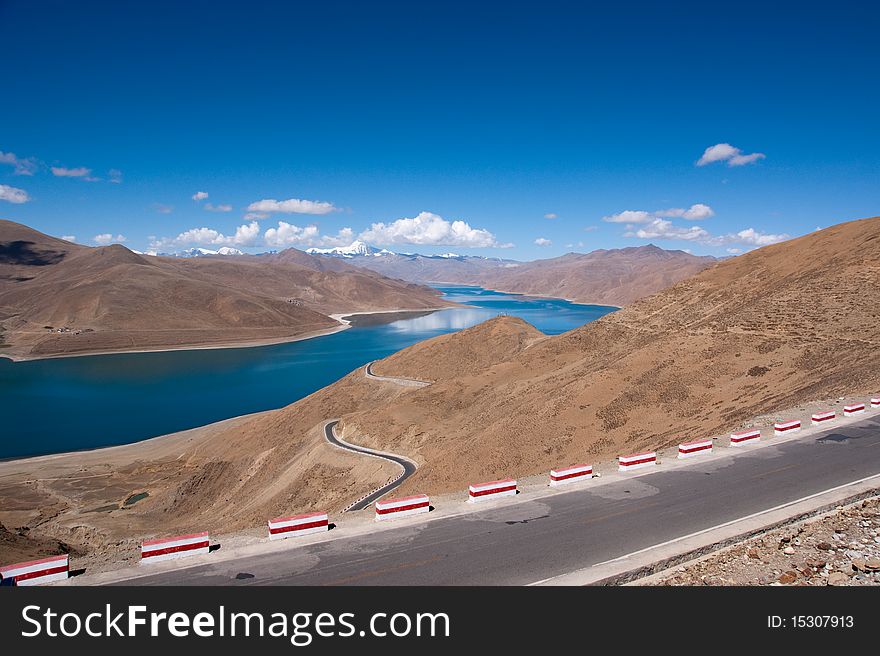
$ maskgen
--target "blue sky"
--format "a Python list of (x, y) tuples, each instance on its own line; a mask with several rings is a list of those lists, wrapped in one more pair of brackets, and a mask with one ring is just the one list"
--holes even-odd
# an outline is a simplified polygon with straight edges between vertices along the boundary
[(648, 243), (721, 256), (842, 221), (880, 214), (880, 55), (876, 46), (878, 11), (863, 3), (836, 2), (823, 9), (802, 4), (720, 3), (535, 3), (411, 2), (88, 3), (0, 0), (0, 37), (5, 54), (0, 111), (0, 216), (89, 245), (120, 240), (135, 250), (233, 246), (254, 252), (274, 248), (336, 245), (360, 236), (396, 251), (455, 252), (527, 259)]

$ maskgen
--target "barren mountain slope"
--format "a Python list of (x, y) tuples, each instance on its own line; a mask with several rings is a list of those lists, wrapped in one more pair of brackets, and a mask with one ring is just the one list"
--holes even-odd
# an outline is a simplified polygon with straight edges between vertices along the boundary
[(475, 258), (430, 258), (418, 256), (387, 255), (380, 257), (360, 257), (349, 260), (353, 264), (376, 271), (388, 276), (419, 282), (433, 281), (481, 286), (508, 292), (565, 298), (584, 303), (623, 305), (656, 292), (713, 265), (717, 260), (712, 257), (697, 257), (679, 250), (665, 250), (652, 245), (619, 249), (594, 251), (586, 254), (570, 253), (557, 258), (520, 262)]
[[(160, 518), (163, 533), (208, 527), (215, 533), (263, 525), (274, 514), (321, 508), (336, 512), (392, 475), (391, 468), (372, 458), (357, 457), (327, 446), (320, 432), (323, 421), (338, 417), (347, 440), (411, 456), (421, 466), (396, 494), (459, 492), (474, 481), (546, 472), (550, 467), (605, 458), (729, 431), (757, 415), (770, 414), (808, 400), (877, 392), (880, 387), (880, 217), (840, 225), (724, 262), (662, 292), (564, 335), (544, 338), (517, 319), (502, 317), (465, 331), (416, 345), (375, 364), (376, 373), (437, 380), (426, 388), (407, 388), (364, 378), (362, 370), (286, 408), (203, 430), (198, 438), (175, 436), (115, 449), (0, 464), (0, 519), (6, 527), (29, 527), (29, 540), (59, 539), (84, 551), (154, 533)], [(90, 512), (146, 490), (150, 497), (127, 511)]]
[(26, 357), (91, 352), (276, 341), (339, 327), (328, 313), (380, 309), (421, 309), (447, 305), (433, 289), (386, 278), (348, 266), (326, 266), (318, 258), (302, 253), (262, 257), (227, 257), (184, 259), (141, 256), (119, 245), (91, 248), (64, 242), (15, 223), (0, 220), (0, 328), (3, 353)]
[[(809, 400), (880, 390), (880, 217), (836, 226), (789, 242), (767, 247), (722, 263), (675, 286), (574, 331), (542, 341), (478, 375), (453, 378), (410, 393), (395, 402), (344, 418), (343, 433), (370, 445), (410, 455), (428, 463), (406, 482), (406, 490), (445, 491), (462, 488), (470, 481), (545, 471), (552, 466), (603, 458), (729, 431), (753, 416), (773, 412)], [(428, 365), (415, 357), (405, 367), (403, 357), (395, 364), (398, 374), (419, 378)]]

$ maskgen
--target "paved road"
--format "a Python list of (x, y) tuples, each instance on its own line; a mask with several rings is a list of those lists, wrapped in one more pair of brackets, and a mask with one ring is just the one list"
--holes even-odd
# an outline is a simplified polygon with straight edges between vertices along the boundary
[(324, 428), (326, 440), (336, 446), (347, 450), (380, 458), (393, 462), (401, 466), (403, 470), (399, 477), (354, 503), (345, 510), (347, 512), (364, 510), (373, 503), (399, 486), (411, 475), (416, 471), (417, 465), (404, 457), (393, 454), (377, 452), (367, 448), (361, 447), (341, 441), (336, 435), (334, 430), (339, 421), (334, 420), (325, 424)]
[[(149, 576), (129, 582), (139, 584), (306, 585), (346, 585), (415, 584), (432, 585), (525, 584), (577, 570), (853, 481), (880, 473), (880, 417), (766, 448), (744, 449), (744, 455), (721, 458), (677, 469), (599, 485), (588, 483), (573, 491), (537, 500), (500, 505), (470, 514), (403, 526), (388, 531), (301, 546), (278, 552)], [(254, 578), (235, 580), (237, 573), (251, 573)]]
[(368, 362), (365, 367), (365, 377), (369, 379), (387, 382), (406, 387), (414, 387), (419, 388), (427, 386), (432, 383), (424, 381), (408, 378), (384, 376), (377, 375), (372, 372), (372, 368), (373, 362)]

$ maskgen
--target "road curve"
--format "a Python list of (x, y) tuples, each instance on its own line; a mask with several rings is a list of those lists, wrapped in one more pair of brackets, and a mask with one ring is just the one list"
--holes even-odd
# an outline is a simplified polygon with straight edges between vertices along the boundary
[(365, 377), (369, 379), (396, 384), (401, 386), (418, 388), (427, 386), (431, 384), (430, 382), (406, 378), (382, 376), (373, 374), (372, 369), (374, 362), (370, 362), (365, 365)]
[(348, 443), (342, 440), (336, 435), (335, 429), (339, 420), (330, 420), (324, 426), (325, 438), (331, 445), (360, 454), (387, 460), (401, 466), (402, 472), (398, 477), (385, 485), (375, 490), (346, 508), (344, 512), (362, 510), (368, 507), (373, 503), (399, 486), (416, 471), (417, 465), (412, 461), (402, 456), (378, 451)]
[[(880, 416), (788, 441), (752, 449), (745, 447), (722, 459), (695, 460), (689, 466), (596, 485), (574, 486), (571, 491), (540, 498), (493, 504), (467, 514), (370, 533), (259, 554), (167, 572), (157, 572), (124, 582), (130, 585), (523, 585), (576, 571), (838, 486), (880, 473)], [(246, 571), (253, 577), (241, 581), (235, 576)]]

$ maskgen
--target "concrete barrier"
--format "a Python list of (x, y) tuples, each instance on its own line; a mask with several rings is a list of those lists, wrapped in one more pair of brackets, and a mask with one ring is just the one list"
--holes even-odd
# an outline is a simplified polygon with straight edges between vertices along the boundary
[(0, 579), (4, 582), (12, 581), (17, 586), (26, 586), (39, 585), (53, 581), (67, 579), (69, 575), (69, 555), (65, 554), (0, 567)]
[(428, 495), (417, 495), (383, 501), (375, 502), (375, 519), (379, 521), (430, 512), (430, 504)]
[(836, 413), (832, 411), (827, 412), (814, 414), (811, 417), (811, 422), (813, 426), (820, 425), (836, 419)]
[(730, 436), (730, 446), (741, 446), (756, 443), (760, 440), (761, 434), (760, 429), (752, 429), (747, 431), (732, 433)]
[(186, 556), (205, 554), (209, 553), (209, 536), (207, 532), (167, 538), (144, 541), (141, 548), (141, 563), (154, 562), (178, 558)]
[(656, 452), (647, 452), (618, 457), (620, 472), (628, 472), (633, 470), (652, 466), (656, 465)]
[(471, 485), (469, 487), (469, 495), (468, 502), (471, 503), (493, 499), (506, 496), (513, 496), (517, 494), (517, 482), (513, 479), (505, 479), (496, 481)]
[(774, 424), (774, 434), (777, 435), (782, 435), (797, 432), (801, 429), (801, 424), (800, 420), (790, 420), (792, 421), (778, 422)]
[(550, 486), (558, 486), (590, 479), (592, 478), (593, 470), (592, 465), (581, 464), (562, 468), (551, 469), (550, 474)]
[(301, 536), (314, 533), (329, 531), (329, 521), (328, 514), (324, 512), (314, 512), (306, 514), (272, 519), (268, 521), (269, 536), (271, 540), (277, 540), (295, 536)]
[(870, 404), (872, 408), (880, 408), (880, 397), (874, 397), (870, 399)]
[(865, 403), (857, 403), (845, 406), (844, 407), (844, 416), (851, 416), (865, 412)]
[(678, 458), (680, 459), (692, 457), (705, 454), (711, 454), (713, 451), (713, 441), (709, 439), (680, 444), (678, 448)]

